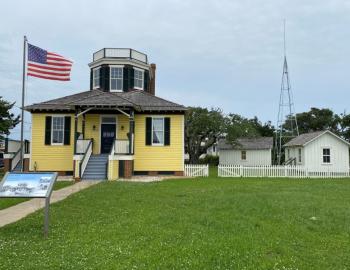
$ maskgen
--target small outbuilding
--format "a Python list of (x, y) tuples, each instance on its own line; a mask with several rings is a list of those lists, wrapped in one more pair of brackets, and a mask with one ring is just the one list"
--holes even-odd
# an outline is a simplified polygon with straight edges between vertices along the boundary
[(341, 172), (345, 171), (349, 171), (349, 149), (350, 143), (330, 131), (320, 131), (302, 134), (293, 139), (284, 145), (285, 151), (286, 163), (297, 165), (302, 165), (313, 171), (337, 171)]
[(237, 139), (236, 143), (232, 144), (228, 142), (224, 139), (219, 140), (218, 144), (219, 156), (219, 163), (227, 165), (257, 166), (266, 165), (272, 165), (272, 159), (273, 137), (258, 137), (256, 138), (241, 138)]

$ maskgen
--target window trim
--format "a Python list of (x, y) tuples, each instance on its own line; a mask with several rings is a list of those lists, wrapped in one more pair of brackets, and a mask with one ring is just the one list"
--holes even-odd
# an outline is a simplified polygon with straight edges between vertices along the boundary
[(298, 163), (302, 163), (302, 148), (298, 148)]
[[(101, 74), (101, 70), (100, 72), (101, 67), (99, 66), (100, 67), (93, 68), (92, 81), (93, 89), (100, 89), (101, 85), (100, 86)], [(95, 85), (95, 79), (94, 72), (96, 71), (99, 70), (99, 84), (97, 85)]]
[[(51, 138), (50, 145), (58, 146), (62, 146), (64, 145), (65, 127), (65, 119), (66, 115), (51, 115)], [(53, 129), (54, 131), (53, 124), (54, 118), (62, 118), (63, 120), (63, 127), (62, 134), (63, 132), (62, 139), (62, 143), (54, 143), (53, 140)]]
[[(123, 92), (123, 82), (124, 70), (124, 66), (122, 65), (109, 65), (110, 72), (108, 73), (110, 74), (109, 78), (110, 92)], [(112, 76), (111, 76), (112, 74), (111, 69), (114, 68), (121, 68), (122, 72), (122, 76), (121, 80), (122, 82), (120, 91), (119, 89), (112, 89), (112, 82), (111, 84), (112, 80)], [(116, 80), (118, 79), (116, 78), (115, 78)]]
[[(241, 161), (247, 161), (247, 151), (245, 150), (241, 150)], [(243, 155), (245, 158), (243, 160)], [(243, 154), (244, 152), (244, 155)]]
[[(332, 160), (331, 155), (332, 157), (331, 152), (331, 147), (325, 146), (321, 148), (322, 150), (322, 164), (325, 165), (330, 165), (332, 164)], [(323, 151), (326, 149), (329, 149), (329, 155), (324, 155)], [(324, 162), (324, 158), (325, 156), (329, 157), (329, 162)]]
[(143, 90), (144, 90), (144, 76), (145, 70), (139, 68), (133, 67), (134, 71), (134, 74), (136, 70), (137, 71), (140, 71), (142, 75), (142, 87), (140, 88), (141, 87), (137, 87), (136, 88), (135, 83), (136, 78), (135, 80), (135, 73), (134, 75), (134, 89)]
[[(152, 121), (151, 138), (151, 146), (166, 146), (164, 145), (165, 135), (165, 123), (164, 125), (165, 119), (164, 121), (165, 117), (163, 116), (152, 116)], [(153, 134), (154, 130), (153, 129), (153, 125), (154, 119), (162, 119), (163, 123), (163, 132), (162, 130), (163, 136), (163, 143), (154, 143), (153, 140)]]

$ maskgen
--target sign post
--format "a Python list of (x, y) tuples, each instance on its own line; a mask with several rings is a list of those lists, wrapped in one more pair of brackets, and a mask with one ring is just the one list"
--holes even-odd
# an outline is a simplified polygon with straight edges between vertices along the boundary
[(48, 173), (18, 173), (13, 172), (9, 173), (6, 173), (3, 179), (0, 183), (0, 198), (40, 198), (45, 199), (44, 218), (44, 237), (48, 237), (49, 225), (49, 208), (51, 195), (53, 190), (53, 186), (56, 180), (58, 175), (56, 172)]

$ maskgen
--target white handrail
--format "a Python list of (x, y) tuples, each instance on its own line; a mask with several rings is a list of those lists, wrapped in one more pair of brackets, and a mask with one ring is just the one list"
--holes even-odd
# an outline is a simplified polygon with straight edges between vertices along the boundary
[(119, 139), (115, 140), (114, 149), (114, 153), (117, 154), (129, 154), (129, 140), (117, 140)]
[(90, 157), (92, 153), (92, 141), (91, 139), (88, 145), (85, 153), (82, 160), (81, 159), (80, 168), (80, 179), (83, 175), (85, 170)]

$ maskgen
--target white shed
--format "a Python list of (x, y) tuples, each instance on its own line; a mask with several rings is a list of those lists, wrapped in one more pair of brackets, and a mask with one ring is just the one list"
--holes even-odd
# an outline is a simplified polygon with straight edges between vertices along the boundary
[(340, 137), (330, 131), (317, 131), (319, 132), (305, 133), (293, 139), (284, 145), (285, 149), (285, 155), (287, 163), (291, 163), (297, 165), (303, 165), (313, 171), (320, 171), (349, 172), (349, 143)]
[(237, 139), (237, 142), (233, 145), (229, 143), (224, 139), (219, 140), (218, 146), (219, 154), (219, 163), (227, 165), (257, 166), (264, 165), (271, 165), (272, 161), (272, 157), (273, 137), (259, 137), (257, 138), (243, 138)]

